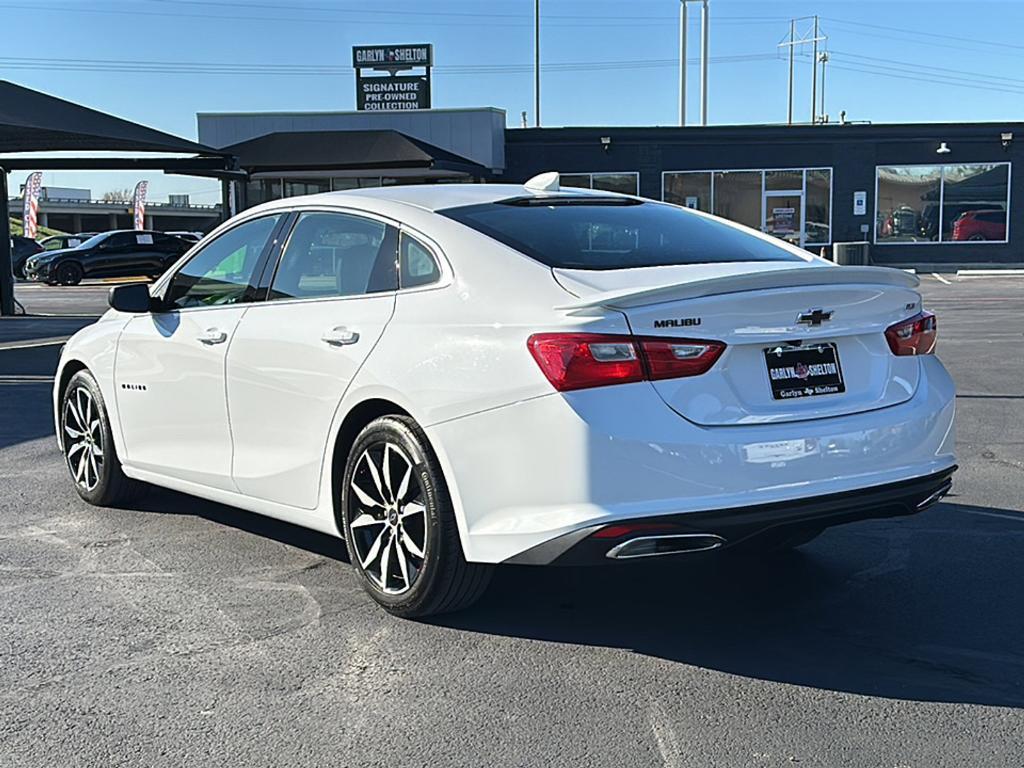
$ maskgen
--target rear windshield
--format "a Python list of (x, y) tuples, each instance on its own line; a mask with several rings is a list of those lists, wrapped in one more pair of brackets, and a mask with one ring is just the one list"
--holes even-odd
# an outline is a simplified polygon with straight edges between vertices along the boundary
[(532, 198), (445, 209), (440, 213), (495, 239), (551, 267), (571, 269), (607, 270), (656, 266), (755, 261), (803, 261), (798, 257), (781, 247), (725, 224), (670, 205), (642, 202), (626, 198), (577, 198), (548, 199)]

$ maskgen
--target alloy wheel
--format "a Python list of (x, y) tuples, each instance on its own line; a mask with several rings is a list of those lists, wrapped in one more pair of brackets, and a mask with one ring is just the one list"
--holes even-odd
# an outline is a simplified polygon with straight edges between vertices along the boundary
[(422, 570), (426, 555), (428, 517), (426, 511), (423, 487), (416, 475), (412, 461), (398, 445), (390, 442), (378, 442), (367, 447), (360, 456), (352, 476), (346, 507), (353, 557), (357, 558), (362, 569), (377, 588), (389, 595), (399, 595), (411, 589)]
[(103, 433), (99, 415), (99, 409), (89, 389), (80, 385), (70, 392), (65, 400), (63, 424), (67, 463), (76, 483), (87, 491), (92, 491), (100, 482), (104, 457)]

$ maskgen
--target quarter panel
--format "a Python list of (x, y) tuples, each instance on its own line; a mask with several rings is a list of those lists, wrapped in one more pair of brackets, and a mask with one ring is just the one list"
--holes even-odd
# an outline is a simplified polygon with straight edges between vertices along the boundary
[(56, 434), (59, 447), (63, 445), (59, 414), (60, 384), (65, 369), (71, 362), (79, 362), (89, 369), (97, 381), (107, 409), (108, 415), (114, 428), (112, 432), (119, 456), (124, 456), (124, 445), (120, 428), (120, 416), (115, 395), (114, 370), (118, 339), (130, 316), (110, 310), (96, 322), (76, 332), (65, 345), (60, 358), (54, 380), (53, 400)]

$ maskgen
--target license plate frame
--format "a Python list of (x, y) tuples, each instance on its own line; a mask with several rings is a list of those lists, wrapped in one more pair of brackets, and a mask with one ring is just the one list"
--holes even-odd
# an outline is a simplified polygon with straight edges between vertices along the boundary
[(837, 345), (833, 342), (816, 342), (811, 344), (791, 345), (777, 345), (763, 350), (769, 384), (773, 400), (789, 400), (838, 394), (846, 391)]

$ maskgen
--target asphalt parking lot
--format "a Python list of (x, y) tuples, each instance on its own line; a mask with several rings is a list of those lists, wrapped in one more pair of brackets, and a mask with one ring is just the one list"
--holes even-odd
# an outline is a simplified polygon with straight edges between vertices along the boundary
[[(797, 552), (765, 562), (691, 561), (668, 567), (563, 570), (501, 569), (481, 603), (469, 612), (422, 623), (392, 619), (365, 598), (336, 539), (166, 491), (153, 492), (137, 509), (95, 509), (77, 499), (53, 440), (48, 398), (55, 347), (23, 344), (89, 319), (0, 320), (0, 765), (463, 766), (914, 766), (1020, 766), (1024, 734), (1024, 279), (938, 279), (926, 274), (921, 291), (939, 316), (939, 353), (957, 380), (960, 469), (948, 500), (911, 519), (865, 522), (833, 530)], [(105, 286), (18, 289), (32, 312), (88, 313), (102, 309)]]

